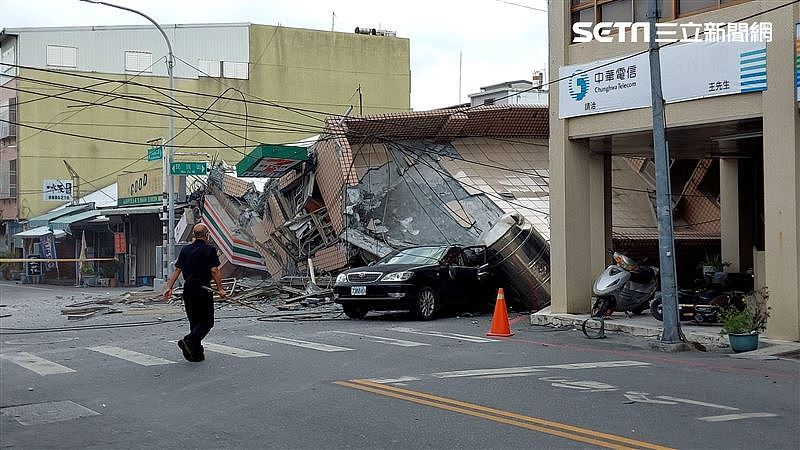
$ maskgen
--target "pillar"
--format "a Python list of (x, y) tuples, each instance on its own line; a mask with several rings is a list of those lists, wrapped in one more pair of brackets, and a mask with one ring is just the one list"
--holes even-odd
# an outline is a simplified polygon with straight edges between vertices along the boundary
[[(590, 153), (587, 140), (569, 140), (569, 120), (558, 120), (558, 83), (550, 87), (550, 137), (549, 142), (550, 156), (551, 296), (553, 313), (587, 313), (590, 309), (592, 281), (604, 269), (607, 241), (610, 237), (610, 216), (607, 212), (610, 201), (610, 161), (608, 156)], [(550, 80), (558, 79), (558, 68), (568, 61), (570, 26), (569, 2), (550, 2), (549, 60)]]
[(721, 255), (722, 261), (731, 263), (727, 271), (736, 272), (741, 272), (740, 243), (739, 200), (739, 165), (737, 159), (720, 159), (720, 211), (721, 221), (720, 225), (721, 237)]
[(798, 243), (800, 224), (800, 145), (800, 117), (798, 113), (794, 80), (795, 68), (794, 60), (795, 24), (800, 18), (800, 5), (796, 5), (770, 13), (759, 19), (773, 24), (773, 41), (767, 44), (767, 76), (768, 88), (763, 94), (764, 211), (765, 221), (765, 266), (766, 284), (770, 292), (771, 317), (768, 322), (767, 337), (800, 341), (800, 247)]

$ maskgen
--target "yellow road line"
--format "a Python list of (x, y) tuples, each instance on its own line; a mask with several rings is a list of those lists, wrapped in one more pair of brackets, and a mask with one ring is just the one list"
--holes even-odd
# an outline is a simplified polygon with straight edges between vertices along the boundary
[(406, 395), (410, 395), (486, 412), (493, 414), (534, 423), (555, 428), (577, 433), (587, 434), (593, 437), (598, 437), (653, 450), (669, 450), (669, 448), (620, 436), (605, 433), (570, 425), (515, 413), (496, 409), (484, 406), (465, 402), (416, 391), (409, 390), (387, 385), (380, 384), (367, 380), (351, 380), (352, 382), (401, 393)]
[(348, 382), (336, 382), (336, 384), (386, 396), (486, 419), (552, 435), (607, 448), (621, 449), (634, 448), (642, 448), (656, 450), (668, 450), (669, 448), (649, 443), (560, 423), (514, 413), (415, 391), (408, 390), (364, 380), (352, 380)]

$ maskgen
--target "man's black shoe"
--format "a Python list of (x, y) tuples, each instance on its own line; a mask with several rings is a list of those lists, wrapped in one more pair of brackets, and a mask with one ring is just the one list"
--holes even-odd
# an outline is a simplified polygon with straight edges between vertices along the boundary
[(192, 352), (187, 344), (183, 338), (178, 341), (178, 346), (182, 351), (184, 357), (187, 361), (194, 362), (198, 362), (204, 359), (198, 359)]

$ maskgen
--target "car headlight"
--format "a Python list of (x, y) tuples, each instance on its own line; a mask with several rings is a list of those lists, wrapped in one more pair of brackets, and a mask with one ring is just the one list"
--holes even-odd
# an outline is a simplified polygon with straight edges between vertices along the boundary
[(400, 272), (396, 272), (387, 274), (383, 276), (382, 281), (386, 281), (395, 282), (405, 281), (409, 279), (413, 276), (413, 272), (409, 271), (404, 271)]
[(340, 273), (337, 277), (335, 283), (338, 284), (344, 283), (347, 282), (347, 278), (346, 274), (342, 273)]

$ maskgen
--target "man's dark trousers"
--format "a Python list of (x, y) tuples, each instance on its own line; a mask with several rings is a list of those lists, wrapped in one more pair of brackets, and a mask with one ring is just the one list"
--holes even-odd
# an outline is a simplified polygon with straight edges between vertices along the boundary
[(201, 342), (214, 325), (214, 316), (213, 293), (200, 286), (188, 284), (184, 286), (183, 299), (185, 308), (190, 326), (190, 333), (183, 338), (192, 352), (202, 354), (203, 350)]

